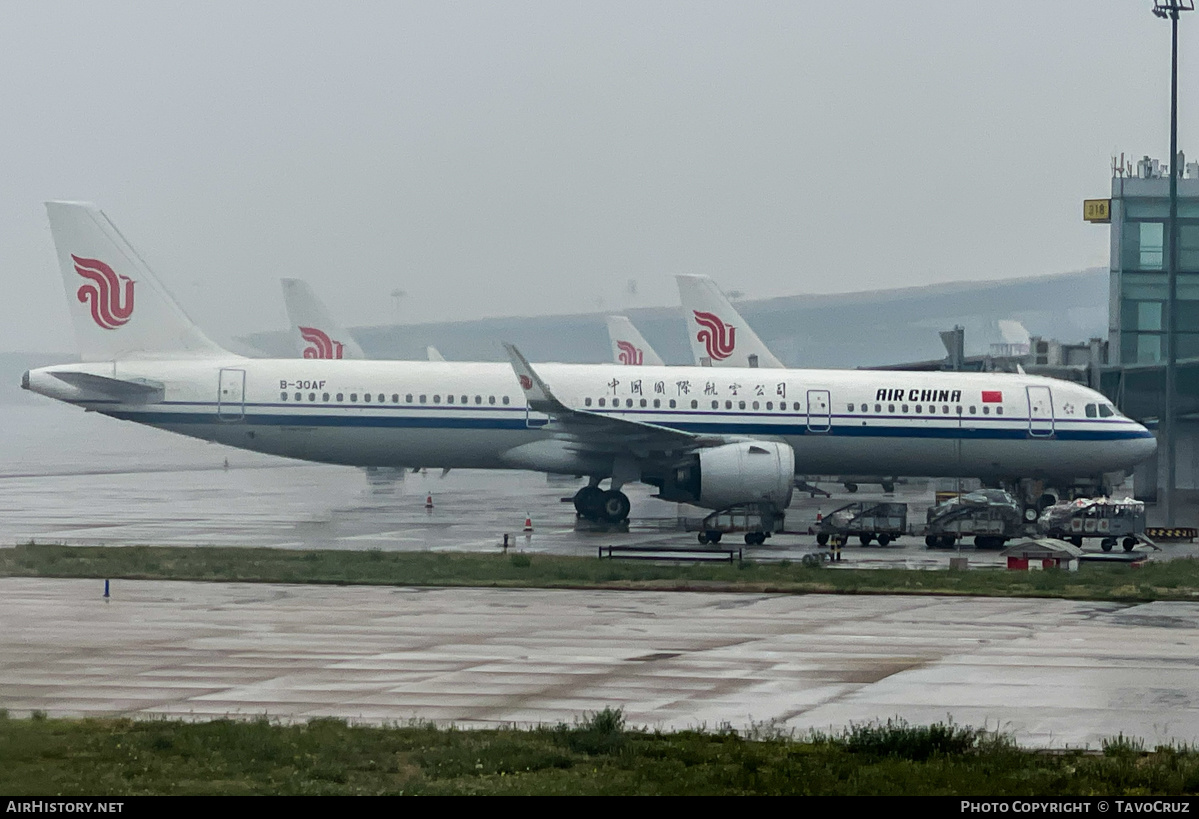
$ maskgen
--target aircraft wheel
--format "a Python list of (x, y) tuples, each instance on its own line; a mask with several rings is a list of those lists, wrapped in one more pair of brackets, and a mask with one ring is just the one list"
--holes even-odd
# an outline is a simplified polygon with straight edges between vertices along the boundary
[(953, 548), (955, 544), (955, 537), (951, 535), (943, 535), (940, 540), (940, 544), (942, 548)]
[(1025, 521), (1031, 523), (1037, 521), (1039, 514), (1038, 509), (1034, 506), (1026, 506), (1023, 513)]
[(629, 499), (622, 492), (614, 490), (603, 493), (601, 512), (603, 518), (609, 522), (616, 523), (623, 521), (628, 517), (631, 506)]
[(938, 538), (933, 535), (929, 535), (925, 537), (926, 548), (937, 548), (938, 544)]
[(844, 486), (846, 490), (850, 493), (856, 493), (858, 489), (858, 485), (855, 483), (845, 483)]
[(698, 542), (702, 545), (707, 545), (709, 542), (709, 538), (706, 532), (702, 531), (698, 533), (697, 538)]
[(1114, 538), (1104, 538), (1101, 543), (1101, 549), (1105, 552), (1110, 552), (1114, 546), (1116, 542)]
[(1135, 547), (1137, 542), (1135, 538), (1130, 537), (1126, 537), (1123, 541), (1122, 545), (1125, 552), (1131, 552)]
[(878, 537), (878, 543), (880, 547), (884, 547), (888, 546), (892, 539), (890, 535), (884, 534), (880, 534)]
[(1068, 541), (1075, 546), (1081, 548), (1083, 540), (1082, 536), (1071, 536)]
[(892, 494), (894, 491), (894, 484), (889, 482), (883, 482), (881, 485), (883, 492), (887, 494)]
[(747, 545), (764, 545), (766, 537), (764, 533), (755, 533), (751, 532), (745, 534), (744, 540)]
[(709, 539), (711, 543), (717, 544), (721, 542), (722, 538), (722, 533), (718, 531), (711, 531), (707, 533)]
[(603, 515), (603, 507), (606, 493), (597, 487), (587, 486), (578, 490), (574, 498), (574, 503), (578, 516), (590, 520), (599, 520)]
[(865, 547), (869, 546), (873, 538), (872, 534), (862, 534), (858, 536), (861, 546)]
[(821, 533), (816, 535), (816, 540), (819, 546), (823, 546), (827, 545), (829, 540), (829, 535), (826, 533)]

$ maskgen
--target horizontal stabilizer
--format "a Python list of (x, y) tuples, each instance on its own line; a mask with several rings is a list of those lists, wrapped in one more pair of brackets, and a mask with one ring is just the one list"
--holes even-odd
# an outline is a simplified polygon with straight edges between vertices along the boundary
[(125, 401), (138, 401), (150, 403), (162, 400), (165, 390), (163, 383), (142, 379), (134, 379), (126, 380), (80, 372), (63, 371), (65, 372), (51, 372), (54, 377), (81, 390), (100, 393)]

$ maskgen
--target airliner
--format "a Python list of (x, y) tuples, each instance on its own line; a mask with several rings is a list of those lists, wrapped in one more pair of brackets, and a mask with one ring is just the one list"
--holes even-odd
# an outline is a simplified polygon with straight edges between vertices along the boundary
[[(318, 298), (308, 283), (297, 278), (282, 278), (281, 282), (286, 309), (291, 327), (291, 337), (301, 357), (308, 359), (318, 358), (331, 359), (367, 359), (362, 349), (343, 326), (335, 320), (322, 300)], [(426, 357), (432, 362), (446, 360), (434, 346), (426, 346)]]
[(1104, 396), (1079, 385), (1033, 375), (903, 372), (556, 364), (531, 365), (517, 348), (505, 344), (508, 363), (242, 358), (216, 345), (192, 322), (101, 209), (88, 203), (51, 202), (46, 205), (82, 362), (26, 371), (22, 387), (86, 410), (240, 448), (320, 462), (365, 466), (435, 463), (446, 468), (525, 469), (590, 478), (573, 499), (580, 517), (622, 522), (631, 508), (622, 486), (638, 481), (658, 487), (658, 497), (714, 509), (755, 501), (786, 508), (797, 473), (850, 473), (1063, 479), (1127, 469), (1156, 450), (1151, 432), (1120, 414)]
[(786, 366), (773, 354), (736, 310), (710, 277), (702, 275), (688, 274), (676, 277), (694, 359), (697, 365), (717, 367), (759, 367), (769, 369), (782, 369)]
[(294, 278), (282, 278), (281, 283), (284, 301), (290, 324), (292, 341), (301, 356), (306, 359), (342, 359), (359, 360), (367, 358), (360, 346), (335, 319), (307, 282)]
[(626, 316), (608, 316), (606, 322), (614, 363), (626, 365), (664, 365), (663, 361)]

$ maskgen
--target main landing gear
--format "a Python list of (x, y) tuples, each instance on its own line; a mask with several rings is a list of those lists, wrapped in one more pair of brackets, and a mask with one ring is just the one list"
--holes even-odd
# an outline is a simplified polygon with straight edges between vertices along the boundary
[(626, 495), (618, 490), (603, 490), (597, 486), (590, 485), (580, 489), (573, 498), (578, 517), (596, 522), (619, 523), (627, 519), (631, 508), (630, 502)]

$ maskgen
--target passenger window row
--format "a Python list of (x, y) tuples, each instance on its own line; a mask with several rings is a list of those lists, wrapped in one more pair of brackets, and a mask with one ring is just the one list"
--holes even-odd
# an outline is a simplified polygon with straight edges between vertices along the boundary
[[(429, 396), (425, 394), (406, 394), (402, 403), (398, 392), (390, 395), (390, 403), (396, 405), (400, 404), (429, 403)], [(387, 402), (387, 395), (382, 393), (377, 394), (363, 393), (361, 397), (362, 402), (383, 404)], [(470, 396), (445, 395), (445, 404), (471, 404)], [(291, 400), (302, 402), (305, 397), (304, 393), (296, 391), (293, 395), (284, 390), (281, 394), (281, 400), (285, 402)], [(358, 403), (361, 394), (354, 392), (348, 394), (349, 403)], [(335, 393), (335, 401), (339, 403), (346, 402), (346, 393)], [(321, 403), (329, 403), (334, 396), (326, 392), (321, 395)], [(506, 406), (511, 404), (510, 396), (500, 396), (498, 402)], [(316, 403), (318, 394), (311, 392), (306, 395), (308, 402)], [(474, 395), (473, 405), (483, 405), (484, 396)], [(435, 393), (432, 397), (432, 404), (441, 404), (443, 396)], [(486, 404), (497, 405), (497, 396), (486, 396)]]
[[(736, 402), (726, 399), (723, 403), (725, 409), (745, 409), (774, 411), (776, 402), (770, 401), (763, 402), (757, 401), (749, 402), (742, 400)], [(622, 404), (622, 399), (601, 397), (597, 399), (588, 397), (584, 399), (584, 407), (594, 406), (620, 408)], [(636, 401), (631, 398), (623, 399), (623, 406), (628, 409), (636, 406), (647, 408), (651, 406), (656, 409), (663, 406), (662, 399), (651, 399), (641, 398)], [(678, 407), (677, 399), (668, 399), (666, 405), (670, 410)], [(700, 403), (698, 399), (691, 399), (689, 403), (691, 409), (698, 409)], [(710, 409), (720, 409), (722, 403), (718, 400), (712, 400)], [(779, 412), (787, 410), (787, 402), (779, 402), (777, 408)], [(793, 405), (794, 411), (798, 412), (801, 405), (797, 401)]]
[[(938, 405), (930, 404), (927, 408), (927, 414), (932, 415), (938, 414), (946, 415), (955, 414), (960, 415), (964, 414), (977, 415), (977, 406), (970, 406), (965, 414), (961, 405), (954, 405), (953, 409), (947, 404), (940, 405), (940, 409), (938, 412)], [(913, 406), (906, 404), (899, 404), (899, 411), (905, 414), (912, 410), (917, 414), (925, 414), (925, 405), (917, 404)], [(870, 405), (865, 403), (859, 404), (850, 403), (848, 407), (848, 412), (870, 413)], [(885, 409), (888, 414), (896, 413), (897, 404), (887, 404)], [(878, 414), (883, 413), (883, 404), (873, 404), (873, 413)], [(991, 414), (991, 407), (983, 404), (982, 411), (983, 416)], [(995, 406), (995, 415), (1003, 415), (1003, 406)]]

